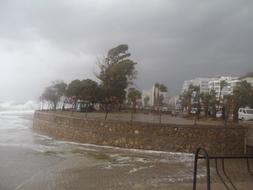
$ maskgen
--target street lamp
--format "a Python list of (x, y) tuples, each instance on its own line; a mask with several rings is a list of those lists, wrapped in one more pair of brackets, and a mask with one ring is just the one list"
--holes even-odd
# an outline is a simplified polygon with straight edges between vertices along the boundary
[(223, 104), (224, 102), (224, 126), (227, 126), (228, 113), (227, 112), (227, 105), (228, 101), (227, 98), (225, 98)]

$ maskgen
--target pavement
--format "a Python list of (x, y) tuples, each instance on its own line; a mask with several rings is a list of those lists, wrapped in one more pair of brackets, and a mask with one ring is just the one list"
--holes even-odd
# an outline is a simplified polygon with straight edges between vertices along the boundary
[[(99, 112), (95, 112), (83, 113), (79, 112), (63, 111), (49, 111), (57, 114), (62, 115), (66, 115), (81, 118), (95, 119), (99, 119), (104, 120), (105, 118), (105, 113)], [(161, 123), (165, 124), (167, 123), (171, 124), (192, 125), (195, 123), (194, 117), (187, 118), (179, 117), (181, 116), (174, 117), (169, 114), (162, 114), (161, 117)], [(133, 116), (133, 122), (137, 122), (160, 123), (160, 115), (157, 113), (148, 112), (146, 113), (134, 113)], [(110, 112), (107, 117), (107, 120), (120, 121), (125, 121), (130, 122), (131, 120), (131, 113), (129, 112)], [(199, 119), (201, 120), (196, 120), (196, 123), (202, 125), (220, 125), (218, 126), (224, 125), (224, 122), (220, 119), (215, 120), (211, 119)]]

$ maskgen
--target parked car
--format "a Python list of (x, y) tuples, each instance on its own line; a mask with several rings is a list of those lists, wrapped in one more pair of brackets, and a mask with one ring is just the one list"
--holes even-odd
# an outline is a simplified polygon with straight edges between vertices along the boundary
[(169, 111), (168, 107), (164, 106), (161, 108), (162, 113), (163, 112), (168, 112)]
[(216, 113), (216, 117), (219, 118), (223, 117), (222, 116), (222, 111), (217, 111)]
[(92, 103), (88, 101), (84, 101), (81, 100), (77, 101), (76, 110), (78, 112), (89, 112), (94, 111), (94, 109)]
[(241, 120), (253, 120), (253, 109), (247, 108), (239, 108), (238, 114), (238, 118)]
[(197, 112), (197, 108), (192, 108), (190, 112), (192, 114), (196, 114)]
[(173, 118), (175, 115), (175, 117), (179, 115), (179, 111), (177, 110), (172, 110), (171, 114)]

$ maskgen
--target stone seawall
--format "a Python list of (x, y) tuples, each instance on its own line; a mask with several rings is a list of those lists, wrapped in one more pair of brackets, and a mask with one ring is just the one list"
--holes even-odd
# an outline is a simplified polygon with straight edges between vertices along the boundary
[(49, 112), (35, 112), (33, 124), (33, 128), (41, 133), (51, 136), (57, 139), (100, 145), (114, 146), (128, 148), (154, 150), (181, 152), (188, 152), (193, 153), (197, 147), (203, 147), (211, 154), (242, 154), (245, 150), (245, 129), (241, 127), (201, 126), (190, 126), (184, 125), (164, 124), (160, 125), (156, 124), (136, 122), (132, 123), (115, 121), (107, 121), (87, 119), (83, 119), (64, 115), (56, 114)]

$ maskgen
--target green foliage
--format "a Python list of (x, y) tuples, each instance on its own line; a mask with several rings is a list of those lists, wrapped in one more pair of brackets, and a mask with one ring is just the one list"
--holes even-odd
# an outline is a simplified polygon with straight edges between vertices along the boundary
[(182, 106), (186, 109), (188, 110), (188, 114), (190, 114), (192, 106), (193, 103), (197, 103), (199, 105), (197, 105), (199, 108), (200, 98), (200, 90), (199, 86), (195, 86), (191, 84), (188, 89), (188, 90), (184, 92), (180, 95), (180, 99), (182, 103)]
[(127, 52), (128, 50), (128, 46), (126, 45), (120, 45), (110, 50), (109, 51), (107, 56), (102, 62), (99, 66), (100, 68), (100, 73), (97, 77), (101, 80), (101, 87), (105, 93), (104, 95), (104, 99), (110, 100), (113, 96), (113, 99), (117, 98), (116, 102), (120, 103), (124, 100), (126, 93), (125, 89), (127, 88), (129, 84), (132, 84), (132, 80), (136, 78), (137, 73), (135, 69), (135, 65), (138, 64), (129, 59), (126, 59), (131, 55)]
[(253, 107), (253, 89), (251, 85), (246, 81), (242, 81), (235, 87), (233, 91), (233, 95), (229, 98), (232, 98), (233, 116), (233, 121), (236, 122), (238, 121), (238, 111), (240, 107), (243, 107), (248, 106)]
[(240, 106), (253, 106), (253, 102), (252, 89), (251, 85), (247, 81), (243, 81), (239, 83), (239, 85), (234, 88), (233, 95), (235, 100), (238, 104)]
[(163, 104), (164, 97), (162, 96), (164, 95), (160, 95), (160, 92), (166, 92), (168, 91), (167, 87), (163, 84), (159, 83), (155, 83), (155, 87), (157, 90), (157, 94), (154, 94), (155, 98), (155, 105), (159, 107), (159, 106)]
[(81, 81), (79, 80), (74, 80), (72, 81), (71, 81), (67, 88), (66, 92), (66, 96), (77, 100), (78, 99), (82, 97), (80, 97), (81, 95), (82, 88)]
[(100, 90), (98, 85), (97, 82), (94, 81), (90, 79), (86, 79), (81, 81), (79, 80), (75, 80), (71, 82), (70, 83), (66, 91), (66, 96), (73, 99), (74, 101), (81, 100), (86, 100), (92, 102), (97, 102), (99, 98), (100, 92), (99, 92)]
[(119, 62), (119, 61), (124, 59), (125, 58), (130, 56), (130, 53), (126, 52), (128, 51), (128, 45), (124, 44), (122, 44), (114, 48), (112, 48), (112, 49), (108, 51), (107, 60), (108, 62), (115, 63)]
[(46, 87), (42, 95), (42, 98), (47, 101), (52, 105), (53, 109), (56, 109), (61, 97), (64, 95), (67, 85), (62, 81), (54, 81), (50, 86)]
[(128, 94), (128, 99), (132, 102), (136, 102), (136, 100), (141, 98), (141, 92), (138, 90), (134, 88), (130, 88)]
[(220, 83), (220, 91), (219, 96), (218, 107), (220, 107), (220, 105), (222, 102), (223, 101), (221, 95), (222, 91), (224, 88), (225, 87), (228, 85), (227, 81), (223, 80), (221, 80)]
[(166, 86), (165, 85), (160, 83), (156, 83), (155, 85), (156, 89), (157, 87), (159, 91), (162, 92), (167, 92), (168, 91)]
[(213, 117), (216, 117), (216, 105), (218, 105), (218, 102), (216, 97), (216, 93), (214, 89), (212, 89), (209, 93), (210, 97), (209, 104), (210, 102), (210, 107), (212, 111)]
[(202, 105), (203, 103), (204, 112), (206, 117), (208, 116), (208, 112), (209, 108), (214, 108), (215, 110), (216, 104), (216, 98), (215, 92), (214, 90), (214, 94), (212, 90), (209, 94), (208, 92), (202, 93), (200, 94), (200, 98)]
[(95, 103), (93, 102), (97, 102), (98, 98), (98, 93), (99, 89), (97, 88), (99, 88), (97, 82), (94, 81), (90, 79), (86, 79), (86, 80), (81, 81), (81, 88), (82, 86), (81, 94), (81, 98), (82, 100), (86, 100)]

